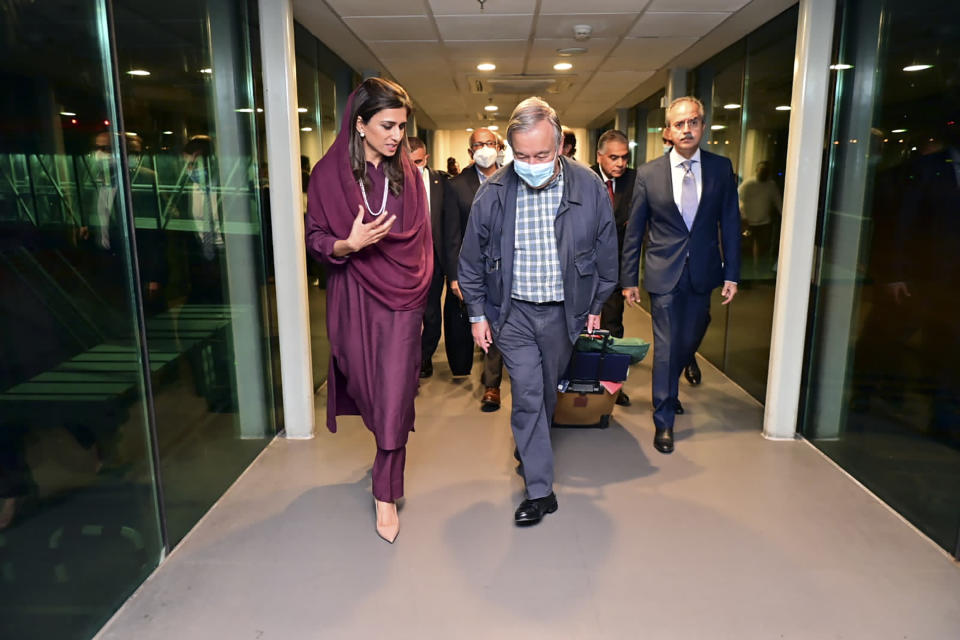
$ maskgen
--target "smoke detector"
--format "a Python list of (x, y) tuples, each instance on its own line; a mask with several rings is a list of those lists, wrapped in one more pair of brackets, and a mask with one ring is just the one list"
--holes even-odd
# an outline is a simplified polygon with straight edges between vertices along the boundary
[(587, 40), (591, 37), (592, 31), (592, 27), (589, 25), (576, 25), (573, 27), (574, 37), (575, 41), (583, 41)]

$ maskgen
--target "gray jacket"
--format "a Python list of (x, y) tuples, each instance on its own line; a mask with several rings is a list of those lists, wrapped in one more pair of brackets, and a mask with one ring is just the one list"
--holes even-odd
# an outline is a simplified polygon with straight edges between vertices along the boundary
[[(572, 343), (584, 328), (588, 314), (599, 315), (604, 303), (617, 285), (618, 271), (617, 236), (608, 192), (599, 178), (589, 167), (561, 157), (564, 187), (554, 226), (563, 282), (565, 315), (568, 332)], [(503, 167), (481, 185), (473, 202), (465, 232), (458, 265), (459, 283), (470, 317), (486, 316), (496, 337), (510, 311), (513, 269), (517, 192), (519, 179), (511, 163)]]

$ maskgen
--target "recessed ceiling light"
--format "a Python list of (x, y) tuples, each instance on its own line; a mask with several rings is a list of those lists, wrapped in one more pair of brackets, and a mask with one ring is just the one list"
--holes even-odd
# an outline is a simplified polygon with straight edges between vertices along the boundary
[(265, 111), (261, 108), (257, 108), (256, 111), (258, 113), (262, 113)]
[(778, 111), (790, 111), (791, 107), (788, 105), (780, 105), (775, 108)]
[(66, 111), (62, 111), (61, 110), (60, 115), (68, 117), (73, 117), (77, 115), (75, 112)]
[(203, 68), (205, 69), (200, 69), (200, 73), (207, 74), (212, 74), (212, 69), (210, 68)]
[(174, 132), (169, 130), (161, 132), (164, 135), (173, 135)]
[(903, 128), (899, 128), (901, 129), (895, 129), (890, 132), (894, 133), (903, 133), (907, 132), (907, 129)]
[(300, 107), (296, 110), (300, 113), (307, 113), (308, 111), (308, 109), (306, 108)]
[(741, 108), (741, 105), (736, 103), (730, 103), (724, 105), (723, 108), (727, 110), (732, 110)]
[(566, 48), (559, 48), (556, 50), (558, 55), (565, 57), (580, 55), (587, 53), (588, 49), (584, 47), (568, 47)]
[(485, 127), (489, 130), (494, 131), (498, 131), (499, 129), (500, 128), (496, 125), (491, 125), (487, 127)]
[(853, 65), (842, 63), (830, 65), (830, 69), (835, 70), (847, 70), (853, 68)]
[(135, 69), (127, 71), (127, 74), (133, 76), (138, 76), (143, 77), (151, 75), (149, 71), (141, 69)]
[(300, 130), (303, 132), (311, 132), (313, 128), (309, 127), (302, 127)]
[(721, 130), (726, 129), (726, 125), (714, 124), (715, 125), (711, 125), (711, 130)]
[(477, 69), (481, 71), (492, 71), (496, 69), (496, 65), (492, 63), (481, 63), (477, 65)]
[(466, 132), (473, 132), (475, 128), (469, 127), (467, 129), (466, 127)]
[(135, 132), (125, 132), (125, 135), (129, 137), (135, 137), (139, 135)]
[(489, 105), (484, 106), (484, 110), (488, 111), (489, 112), (494, 112), (498, 110), (498, 106), (494, 105), (491, 104)]
[(933, 65), (925, 64), (916, 64), (912, 65), (904, 66), (903, 71), (908, 72), (914, 72), (926, 70), (932, 68)]
[(572, 69), (573, 65), (570, 63), (563, 62), (553, 65), (554, 70), (560, 71), (564, 71)]
[(240, 109), (236, 109), (236, 112), (241, 113), (253, 113), (253, 109), (249, 108), (242, 108)]

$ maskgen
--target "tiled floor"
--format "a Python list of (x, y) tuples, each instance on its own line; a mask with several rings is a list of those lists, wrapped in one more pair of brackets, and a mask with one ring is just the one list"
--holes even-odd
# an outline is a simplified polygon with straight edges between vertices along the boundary
[[(617, 409), (608, 430), (554, 430), (559, 510), (535, 527), (519, 529), (511, 521), (523, 487), (514, 465), (507, 407), (494, 414), (480, 413), (478, 380), (452, 382), (439, 350), (435, 359), (437, 374), (424, 383), (418, 403), (417, 430), (410, 441), (400, 537), (392, 547), (375, 536), (369, 471), (374, 452), (372, 437), (357, 419), (344, 419), (336, 436), (322, 430), (324, 408), (318, 408), (318, 436), (310, 442), (276, 440), (99, 635), (103, 639), (162, 639), (465, 638), (954, 639), (960, 637), (960, 567), (805, 442), (768, 442), (761, 437), (762, 408), (705, 362), (703, 386), (680, 390), (687, 414), (677, 419), (677, 452), (667, 457), (653, 450), (649, 404), (650, 358), (633, 369), (628, 385), (634, 406)], [(630, 334), (650, 337), (648, 318), (632, 312)]]

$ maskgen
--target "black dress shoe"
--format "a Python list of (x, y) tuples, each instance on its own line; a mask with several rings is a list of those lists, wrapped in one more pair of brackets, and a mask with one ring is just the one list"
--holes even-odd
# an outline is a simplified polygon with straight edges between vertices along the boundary
[(558, 505), (555, 493), (551, 492), (548, 496), (536, 499), (526, 499), (521, 502), (515, 513), (515, 522), (518, 524), (533, 524), (537, 523), (542, 519), (544, 515), (555, 512), (558, 509)]
[(672, 453), (674, 449), (673, 432), (672, 426), (664, 429), (656, 429), (654, 440), (654, 446), (657, 451), (666, 454)]
[(702, 378), (701, 371), (695, 359), (691, 363), (686, 366), (684, 370), (684, 376), (691, 385), (694, 386), (701, 384)]
[(682, 405), (678, 399), (675, 404), (675, 414), (677, 415), (681, 415), (685, 413), (684, 407)]
[(426, 359), (422, 361), (419, 377), (422, 378), (430, 378), (433, 374), (433, 367), (431, 359)]
[(615, 404), (621, 406), (630, 406), (631, 402), (629, 397), (626, 393), (621, 390), (616, 400), (615, 399)]

